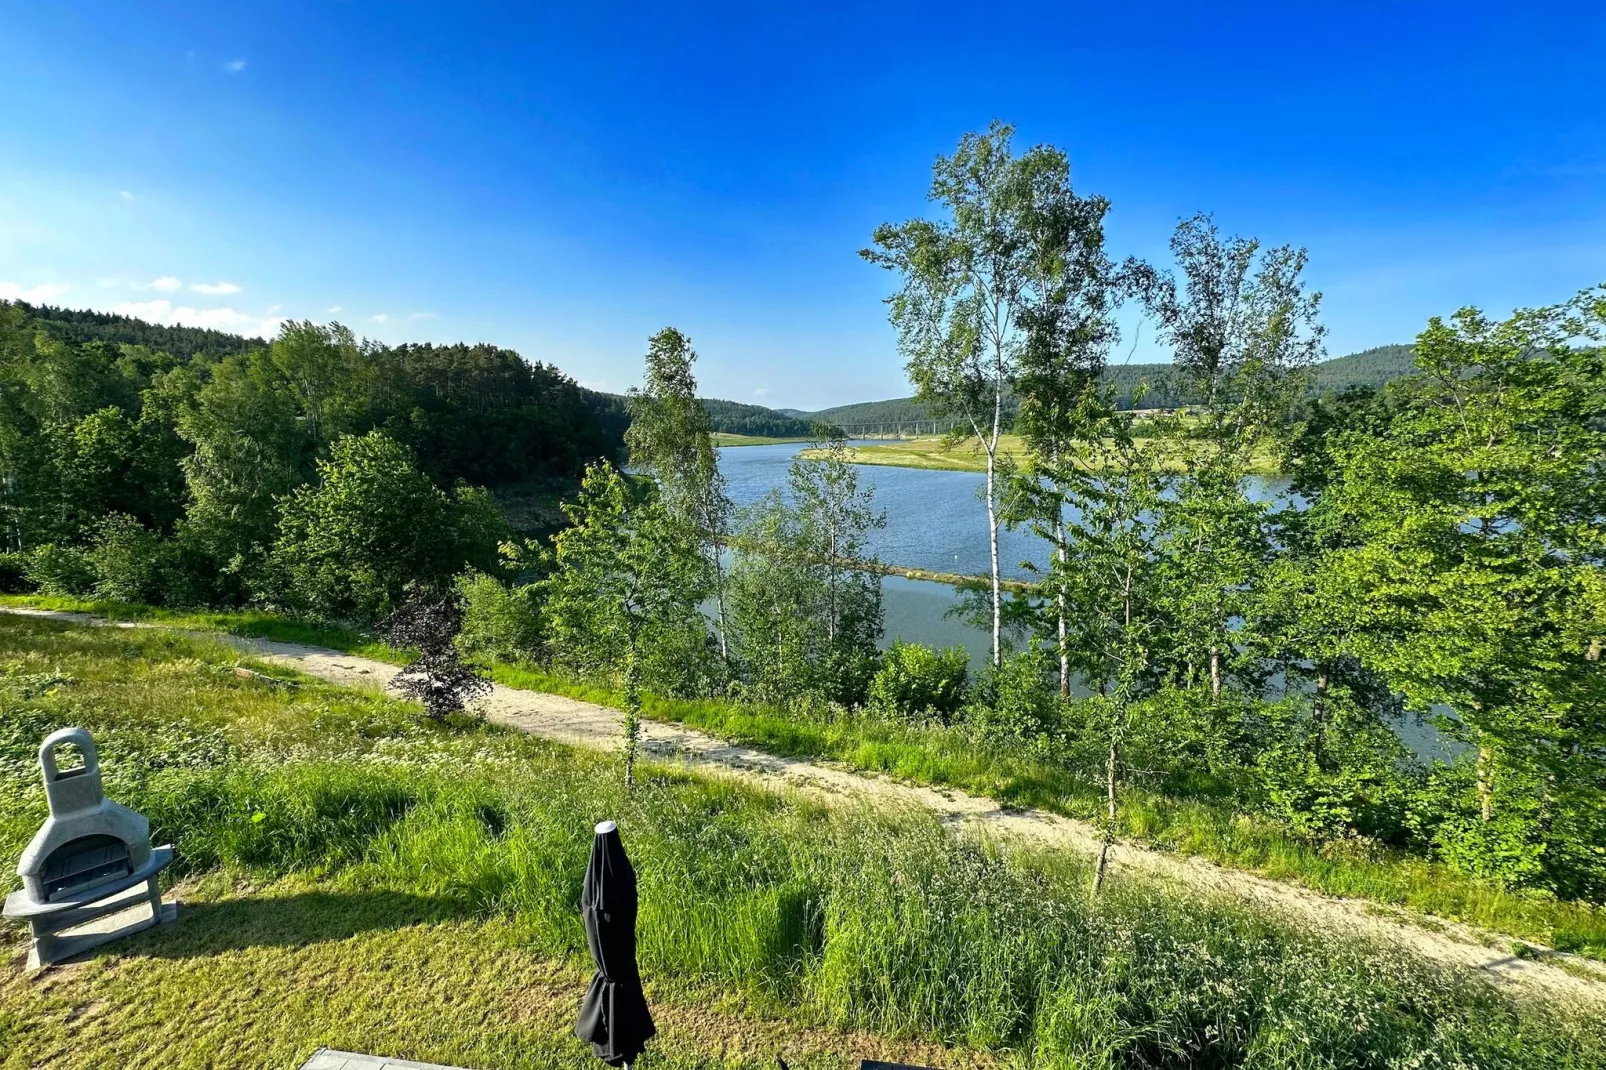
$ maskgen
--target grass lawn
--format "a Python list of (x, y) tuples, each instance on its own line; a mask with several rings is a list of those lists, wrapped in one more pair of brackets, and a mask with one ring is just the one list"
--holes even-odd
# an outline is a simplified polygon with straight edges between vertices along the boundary
[(141, 810), (177, 849), (181, 920), (37, 977), (21, 976), (21, 928), (4, 928), (11, 967), (0, 981), (0, 1066), (291, 1066), (320, 1044), (482, 1067), (589, 1066), (590, 1055), (567, 1033), (588, 971), (576, 903), (593, 821), (616, 817), (641, 877), (640, 958), (666, 1034), (645, 1064), (773, 1067), (776, 1053), (801, 1066), (839, 1066), (866, 1055), (938, 1065), (1147, 1066), (1599, 1066), (1606, 1057), (1606, 1024), (1565, 1008), (1510, 1004), (1481, 981), (1448, 976), (1392, 949), (1363, 946), (1272, 921), (1249, 908), (1124, 879), (1090, 906), (1085, 863), (1053, 854), (1001, 856), (985, 845), (957, 840), (925, 815), (828, 809), (651, 764), (627, 796), (616, 756), (584, 753), (469, 721), (449, 728), (422, 723), (414, 706), (309, 681), (291, 690), (232, 672), (238, 655), (218, 644), (165, 631), (129, 631), (0, 618), (0, 857), (13, 858), (46, 810), (31, 759), (43, 733), (71, 722), (95, 733), (112, 796)]
[(763, 445), (811, 441), (807, 436), (785, 437), (754, 436), (720, 432), (712, 433), (713, 444), (717, 447), (733, 446)]
[[(986, 466), (986, 455), (974, 440), (964, 441), (948, 447), (946, 437), (938, 435), (907, 438), (902, 440), (853, 445), (849, 447), (851, 462), (859, 464), (929, 469), (983, 472)], [(1000, 439), (1000, 454), (1009, 456), (1017, 465), (1024, 465), (1028, 459), (1024, 445), (1019, 435), (1005, 434)], [(1273, 455), (1264, 452), (1256, 454), (1250, 471), (1263, 475), (1277, 474), (1278, 468)], [(1138, 439), (1140, 445), (1157, 442), (1151, 439)], [(1167, 465), (1173, 470), (1180, 470), (1180, 462)]]
[[(1129, 785), (1121, 809), (1121, 834), (1135, 841), (1300, 884), (1328, 894), (1359, 898), (1452, 919), (1606, 962), (1606, 908), (1513, 890), (1462, 875), (1426, 858), (1395, 850), (1346, 852), (1301, 840), (1272, 822), (1213, 800), (1180, 797)], [(857, 770), (887, 774), (919, 784), (954, 787), (1016, 806), (1037, 808), (1084, 820), (1099, 821), (1104, 803), (1099, 785), (1066, 767), (1017, 749), (979, 741), (962, 730), (909, 725), (869, 716), (823, 719), (792, 710), (758, 707), (715, 699), (684, 700), (644, 695), (644, 714), (784, 756), (838, 761)], [(402, 654), (353, 630), (290, 621), (264, 613), (189, 613), (123, 604), (37, 596), (0, 596), (0, 603), (92, 612), (103, 616), (324, 646), (401, 664)], [(607, 688), (558, 677), (532, 666), (496, 664), (487, 669), (500, 684), (618, 707), (622, 697)]]
[[(571, 1035), (578, 999), (591, 975), (582, 961), (540, 953), (516, 918), (478, 915), (453, 899), (295, 876), (257, 885), (216, 876), (182, 886), (182, 923), (147, 933), (36, 980), (11, 967), (0, 984), (0, 1067), (250, 1067), (293, 1068), (320, 1046), (470, 1067), (595, 1069), (601, 1064)], [(659, 1031), (649, 1058), (653, 1067), (748, 1066), (773, 1070), (776, 1053), (798, 1068), (841, 1067), (851, 1058), (987, 1068), (998, 1061), (987, 1053), (815, 1026), (742, 1007), (743, 1002), (653, 979), (647, 989)]]

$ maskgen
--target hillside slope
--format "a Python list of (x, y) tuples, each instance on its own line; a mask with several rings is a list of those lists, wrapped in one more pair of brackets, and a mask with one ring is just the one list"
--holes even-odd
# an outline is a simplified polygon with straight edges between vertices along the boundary
[[(1318, 394), (1337, 393), (1354, 386), (1378, 387), (1414, 371), (1410, 345), (1392, 345), (1375, 348), (1323, 361), (1315, 367), (1311, 388)], [(1103, 379), (1115, 388), (1118, 405), (1130, 408), (1140, 383), (1143, 389), (1140, 404), (1145, 407), (1176, 407), (1198, 400), (1175, 381), (1173, 366), (1164, 362), (1107, 366)], [(911, 397), (836, 406), (809, 413), (786, 409), (811, 419), (846, 426), (883, 423), (907, 423), (932, 418), (928, 408)]]

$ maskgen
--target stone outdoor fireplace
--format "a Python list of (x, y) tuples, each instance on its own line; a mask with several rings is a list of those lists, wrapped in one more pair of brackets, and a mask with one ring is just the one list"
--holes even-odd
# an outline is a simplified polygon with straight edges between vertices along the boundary
[[(40, 968), (153, 925), (174, 920), (177, 906), (162, 904), (156, 877), (174, 858), (171, 846), (151, 847), (147, 818), (105, 798), (96, 748), (87, 730), (68, 727), (49, 736), (40, 746), (39, 757), (50, 813), (16, 866), (24, 887), (6, 897), (4, 916), (30, 922), (33, 938), (28, 968)], [(57, 750), (68, 743), (77, 746), (83, 765), (63, 770), (58, 767)]]

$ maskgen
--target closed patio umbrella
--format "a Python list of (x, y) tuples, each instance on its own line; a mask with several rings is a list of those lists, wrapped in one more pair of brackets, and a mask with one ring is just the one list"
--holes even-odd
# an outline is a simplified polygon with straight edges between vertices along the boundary
[(591, 1044), (595, 1055), (613, 1067), (623, 1066), (638, 1057), (656, 1030), (643, 994), (636, 958), (635, 928), (638, 908), (636, 878), (613, 820), (598, 823), (581, 895), (580, 906), (591, 954), (597, 969), (582, 1003), (575, 1035)]

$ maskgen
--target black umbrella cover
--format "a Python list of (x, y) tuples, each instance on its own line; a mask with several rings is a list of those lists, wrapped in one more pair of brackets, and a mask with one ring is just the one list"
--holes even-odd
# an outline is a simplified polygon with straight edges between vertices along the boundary
[(638, 907), (636, 878), (613, 821), (598, 825), (581, 894), (580, 907), (590, 949), (597, 971), (583, 999), (575, 1034), (590, 1043), (597, 1057), (616, 1068), (636, 1059), (656, 1030), (643, 993), (636, 958), (636, 923)]

